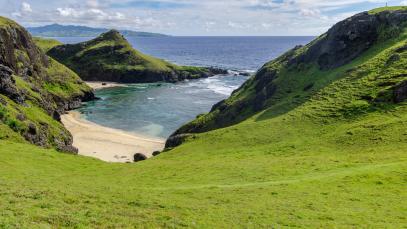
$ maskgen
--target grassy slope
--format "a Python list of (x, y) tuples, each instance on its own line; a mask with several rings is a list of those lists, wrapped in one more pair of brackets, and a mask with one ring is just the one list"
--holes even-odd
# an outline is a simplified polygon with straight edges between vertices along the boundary
[(38, 37), (34, 37), (33, 39), (37, 46), (41, 48), (41, 50), (45, 53), (47, 52), (54, 47), (60, 45), (62, 45), (62, 43), (54, 39), (50, 39)]
[(145, 54), (133, 48), (129, 42), (117, 31), (109, 31), (92, 40), (74, 45), (67, 46), (72, 49), (72, 53), (58, 50), (51, 50), (48, 54), (52, 56), (64, 64), (72, 69), (85, 78), (92, 77), (95, 75), (94, 71), (102, 69), (101, 74), (108, 72), (113, 72), (115, 76), (126, 75), (133, 75), (130, 77), (148, 77), (149, 74), (157, 74), (168, 75), (172, 73), (181, 74), (188, 74), (192, 78), (199, 78), (200, 75), (209, 71), (205, 68), (184, 66), (179, 66)]
[[(349, 64), (331, 72), (320, 72), (313, 68), (309, 69), (310, 81), (326, 75), (326, 82), (315, 81), (314, 93), (306, 94), (308, 100), (291, 103), (281, 97), (280, 103), (234, 126), (201, 134), (171, 151), (150, 160), (135, 164), (107, 164), (93, 159), (56, 154), (51, 151), (36, 149), (28, 145), (0, 141), (0, 204), (5, 210), (0, 213), (0, 224), (34, 228), (51, 225), (57, 227), (128, 227), (132, 226), (149, 227), (262, 227), (382, 227), (399, 228), (406, 225), (407, 197), (405, 190), (407, 171), (407, 102), (397, 104), (389, 103), (386, 98), (391, 87), (406, 79), (407, 52), (399, 53), (399, 60), (388, 62), (389, 58), (395, 54), (396, 50), (406, 44), (406, 32), (398, 38), (380, 44)], [(368, 95), (374, 98), (382, 98), (381, 102), (370, 103), (363, 99)], [(301, 89), (297, 93), (306, 93), (302, 89), (307, 82), (292, 84)]]
[(383, 7), (374, 9), (369, 11), (370, 14), (375, 14), (385, 11), (392, 11), (403, 10), (407, 10), (407, 6), (391, 6), (389, 7)]
[[(43, 129), (47, 139), (44, 145), (48, 147), (55, 146), (55, 141), (60, 141), (65, 142), (70, 135), (60, 122), (55, 120), (43, 109), (43, 105), (47, 102), (51, 109), (57, 109), (57, 104), (53, 99), (57, 97), (61, 100), (68, 100), (74, 97), (80, 96), (92, 90), (73, 72), (68, 68), (47, 56), (47, 66), (39, 62), (35, 63), (31, 63), (28, 56), (28, 51), (23, 48), (18, 49), (16, 45), (13, 51), (15, 52), (18, 68), (31, 68), (33, 64), (37, 65), (38, 71), (31, 77), (23, 77), (17, 74), (13, 75), (18, 90), (25, 92), (25, 104), (18, 104), (0, 93), (0, 99), (4, 100), (7, 104), (0, 104), (0, 139), (6, 139), (21, 142), (25, 141), (21, 137), (28, 129), (30, 124), (34, 124), (37, 130)], [(5, 29), (7, 31), (16, 30), (25, 33), (25, 30), (19, 25), (13, 21), (0, 16), (0, 28)], [(43, 50), (50, 48), (50, 46), (58, 44), (54, 40), (35, 39), (39, 46)], [(18, 115), (26, 117), (24, 120), (18, 120)], [(44, 55), (39, 50), (38, 55)], [(31, 39), (27, 43), (31, 44)], [(38, 49), (36, 46), (32, 49)]]
[[(373, 82), (364, 84), (357, 88), (353, 85), (342, 85), (341, 87), (352, 87), (352, 98), (346, 98), (347, 100), (339, 101), (338, 94), (331, 95), (328, 102), (337, 103), (342, 102), (346, 103), (351, 101), (355, 103), (361, 103), (354, 106), (361, 106), (366, 105), (366, 108), (377, 109), (381, 109), (381, 104), (373, 103), (361, 97), (369, 97), (373, 100), (381, 96), (380, 94), (406, 79), (406, 76), (395, 77), (405, 72), (405, 55), (390, 66), (386, 66), (386, 62), (393, 56), (401, 56), (394, 50), (406, 44), (407, 36), (407, 26), (405, 25), (396, 35), (392, 29), (384, 27), (381, 32), (377, 44), (361, 56), (350, 63), (340, 67), (325, 71), (320, 70), (317, 63), (291, 65), (287, 64), (287, 56), (297, 56), (305, 52), (319, 39), (324, 35), (307, 45), (301, 48), (295, 50), (291, 50), (282, 56), (264, 65), (259, 72), (265, 72), (262, 77), (274, 71), (278, 72), (277, 77), (273, 82), (277, 89), (273, 95), (266, 100), (265, 106), (267, 109), (266, 114), (262, 116), (271, 118), (285, 113), (299, 106), (310, 99), (311, 96), (336, 80), (348, 77), (364, 77), (365, 81), (371, 81)], [(259, 112), (249, 105), (238, 106), (252, 100), (261, 92), (256, 88), (259, 81), (255, 76), (249, 80), (229, 98), (224, 103), (231, 109), (224, 111), (217, 109), (196, 119), (180, 128), (180, 132), (190, 132), (185, 130), (195, 126), (199, 127), (200, 132), (211, 130), (237, 123), (246, 119)], [(382, 53), (375, 63), (366, 62), (379, 54)], [(345, 115), (339, 113), (331, 112), (331, 115)], [(342, 107), (341, 110), (347, 110), (347, 107)], [(380, 74), (386, 74), (382, 77), (379, 77)], [(344, 93), (343, 96), (350, 96)], [(389, 51), (381, 53), (384, 50)], [(375, 79), (371, 80), (374, 75)]]

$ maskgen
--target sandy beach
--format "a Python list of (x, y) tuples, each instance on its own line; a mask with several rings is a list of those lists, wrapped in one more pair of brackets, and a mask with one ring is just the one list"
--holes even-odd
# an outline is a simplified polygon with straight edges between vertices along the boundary
[(106, 88), (119, 87), (126, 87), (127, 85), (123, 83), (110, 82), (96, 81), (85, 81), (86, 84), (95, 90)]
[(160, 151), (164, 148), (165, 140), (163, 139), (156, 139), (135, 134), (119, 130), (101, 126), (80, 118), (80, 113), (72, 111), (61, 117), (63, 123), (73, 136), (73, 145), (79, 149), (79, 154), (85, 156), (93, 157), (108, 162), (119, 162), (124, 163), (133, 161), (133, 155), (136, 153), (142, 153), (148, 157), (152, 157), (152, 152), (159, 150)]

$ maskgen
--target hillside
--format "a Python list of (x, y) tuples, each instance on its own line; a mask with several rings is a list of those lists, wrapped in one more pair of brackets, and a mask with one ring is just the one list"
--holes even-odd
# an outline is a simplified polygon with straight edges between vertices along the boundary
[[(405, 61), (403, 57), (405, 41), (405, 29), (407, 22), (406, 10), (393, 11), (393, 8), (380, 8), (373, 11), (359, 14), (336, 24), (327, 33), (323, 34), (306, 46), (298, 46), (276, 59), (266, 64), (249, 80), (240, 88), (234, 92), (230, 98), (215, 105), (209, 114), (202, 115), (197, 119), (179, 129), (168, 142), (168, 146), (178, 145), (190, 133), (200, 133), (236, 124), (260, 112), (264, 113), (261, 117), (273, 118), (284, 114), (310, 101), (321, 100), (305, 115), (309, 116), (316, 114), (324, 116), (345, 119), (382, 109), (405, 96)], [(381, 55), (380, 59), (371, 64), (374, 58)], [(397, 95), (397, 90), (401, 90), (403, 95)], [(345, 91), (349, 94), (337, 94)], [(337, 88), (327, 89), (328, 86)]]
[[(38, 27), (30, 27), (26, 29), (34, 36), (47, 37), (96, 37), (102, 33), (108, 32), (110, 29), (102, 28), (95, 28), (84, 26), (64, 25), (56, 24), (47, 25)], [(119, 30), (124, 35), (130, 37), (166, 37), (167, 35), (156, 33), (143, 32), (127, 30)]]
[[(183, 228), (402, 228), (407, 224), (405, 187), (407, 170), (407, 89), (407, 29), (405, 24), (407, 11), (378, 10), (373, 13), (362, 13), (337, 24), (328, 32), (304, 47), (298, 47), (264, 66), (261, 70), (227, 100), (215, 106), (212, 112), (187, 125), (182, 129), (202, 133), (189, 136), (183, 144), (152, 159), (134, 164), (110, 164), (79, 156), (65, 155), (19, 143), (0, 141), (0, 204), (4, 210), (0, 214), (0, 227), (35, 228), (51, 227), (58, 228)], [(220, 124), (221, 116), (226, 123)]]
[(93, 91), (83, 83), (77, 75), (58, 62), (47, 56), (35, 45), (31, 37), (26, 30), (14, 22), (6, 18), (0, 17), (0, 34), (1, 38), (0, 53), (0, 139), (4, 140), (11, 139), (19, 142), (23, 142), (27, 141), (45, 147), (55, 147), (63, 151), (70, 151), (75, 152), (72, 146), (72, 138), (70, 134), (62, 125), (58, 120), (60, 114), (67, 110), (75, 108), (79, 106), (82, 100), (88, 100), (93, 98)]
[(73, 70), (84, 80), (91, 81), (106, 81), (128, 83), (143, 83), (163, 81), (170, 82), (175, 82), (187, 79), (193, 79), (212, 76), (212, 75), (226, 72), (218, 69), (208, 68), (179, 66), (167, 62), (144, 54), (134, 49), (123, 36), (117, 30), (111, 30), (90, 41), (77, 44), (70, 44), (57, 46), (48, 51), (49, 55)]

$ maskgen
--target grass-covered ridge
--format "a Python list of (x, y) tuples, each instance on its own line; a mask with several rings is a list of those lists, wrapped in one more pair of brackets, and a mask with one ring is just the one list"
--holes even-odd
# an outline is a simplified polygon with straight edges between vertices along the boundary
[(375, 14), (380, 13), (386, 11), (390, 11), (388, 12), (394, 11), (398, 11), (407, 10), (407, 6), (390, 6), (386, 7), (383, 7), (374, 9), (369, 11), (370, 14)]
[(90, 41), (80, 43), (57, 46), (49, 50), (48, 54), (75, 71), (82, 79), (92, 81), (108, 81), (130, 83), (140, 83), (164, 81), (174, 82), (186, 79), (191, 79), (210, 76), (216, 73), (214, 69), (208, 68), (178, 66), (157, 58), (144, 54), (133, 48), (125, 38), (117, 30), (111, 30)]
[[(383, 15), (371, 15), (367, 13), (360, 14), (340, 22), (331, 29), (307, 45), (294, 48), (278, 58), (265, 64), (257, 73), (240, 88), (232, 94), (230, 98), (215, 105), (209, 114), (203, 115), (190, 123), (180, 128), (175, 134), (192, 133), (198, 133), (228, 126), (243, 121), (257, 113), (266, 110), (270, 117), (281, 115), (299, 106), (310, 99), (315, 94), (337, 80), (354, 76), (361, 78), (369, 79), (375, 75), (378, 79), (371, 80), (377, 84), (366, 84), (362, 86), (364, 90), (354, 90), (351, 94), (357, 94), (344, 103), (354, 100), (363, 100), (367, 107), (373, 108), (381, 105), (377, 102), (384, 91), (389, 90), (396, 85), (402, 83), (405, 79), (403, 74), (405, 61), (403, 55), (407, 35), (406, 28), (407, 10), (393, 15), (391, 11), (383, 11), (382, 14), (390, 14), (395, 17), (387, 20), (394, 20), (391, 26), (377, 18)], [(374, 64), (369, 64), (373, 57), (381, 56)], [(362, 22), (368, 18), (373, 18), (371, 24)], [(346, 48), (340, 48), (343, 41)], [(349, 31), (348, 27), (353, 27), (353, 31)], [(340, 99), (332, 95), (333, 100)]]
[[(297, 48), (276, 60), (265, 65), (262, 71), (239, 90), (226, 102), (232, 104), (271, 89), (276, 85), (277, 90), (265, 100), (258, 97), (256, 106), (250, 108), (245, 119), (237, 124), (192, 136), (183, 144), (152, 159), (134, 164), (110, 164), (84, 157), (56, 154), (51, 150), (44, 150), (26, 144), (0, 140), (0, 205), (4, 210), (0, 212), (0, 227), (39, 228), (45, 227), (66, 228), (84, 228), (88, 227), (107, 228), (158, 228), (291, 228), (402, 228), (407, 222), (406, 214), (407, 134), (407, 83), (407, 32), (404, 27), (402, 32), (392, 39), (380, 40), (358, 56), (342, 66), (321, 70), (318, 62), (309, 63), (303, 54), (317, 42)], [(291, 60), (293, 64), (287, 69), (281, 65)], [(223, 112), (221, 103), (218, 112)]]
[(60, 45), (62, 45), (62, 43), (54, 39), (47, 38), (35, 37), (33, 39), (37, 46), (42, 49), (42, 50), (45, 54), (47, 52), (54, 47)]
[(23, 139), (31, 143), (46, 147), (55, 147), (63, 151), (75, 151), (71, 146), (72, 138), (70, 134), (58, 120), (60, 114), (66, 110), (76, 107), (80, 104), (81, 99), (90, 99), (93, 95), (92, 90), (73, 72), (53, 59), (45, 55), (44, 51), (54, 45), (58, 45), (55, 41), (36, 39), (43, 49), (39, 48), (25, 29), (10, 19), (0, 17), (0, 34), (2, 41), (0, 48), (0, 121), (1, 139), (21, 142)]

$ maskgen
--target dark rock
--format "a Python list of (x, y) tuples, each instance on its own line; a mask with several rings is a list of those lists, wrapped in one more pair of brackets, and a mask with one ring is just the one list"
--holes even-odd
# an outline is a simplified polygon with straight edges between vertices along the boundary
[(295, 58), (290, 62), (303, 63), (310, 63), (316, 59), (321, 69), (325, 70), (338, 67), (348, 63), (359, 56), (373, 45), (379, 39), (380, 25), (390, 25), (396, 27), (407, 21), (407, 15), (406, 11), (397, 11), (390, 13), (385, 11), (377, 14), (370, 14), (366, 12), (358, 14), (352, 17), (338, 23), (331, 28), (327, 33), (320, 37), (318, 41), (310, 47), (308, 51), (301, 55)]
[(71, 145), (63, 145), (65, 146), (58, 147), (57, 150), (61, 152), (77, 155), (78, 153), (78, 149), (75, 147)]
[(242, 76), (250, 76), (251, 74), (247, 72), (240, 72), (239, 75)]
[(396, 50), (397, 53), (401, 53), (407, 51), (407, 44), (401, 47)]
[(210, 67), (208, 68), (210, 75), (223, 75), (228, 74), (228, 71), (224, 69), (214, 67)]
[(0, 104), (4, 105), (5, 107), (7, 104), (7, 102), (4, 98), (0, 97)]
[(161, 151), (155, 151), (151, 154), (154, 156), (157, 156), (161, 154)]
[(24, 94), (17, 89), (15, 81), (12, 76), (13, 72), (10, 68), (1, 64), (0, 65), (0, 93), (3, 94), (12, 100), (19, 104), (23, 104), (25, 99), (25, 98)]
[(139, 153), (135, 153), (137, 154), (134, 154), (134, 162), (137, 162), (142, 161), (147, 159), (147, 157), (143, 154)]
[(188, 138), (194, 135), (190, 134), (179, 134), (177, 135), (173, 135), (168, 138), (165, 145), (165, 148), (173, 148), (178, 146), (182, 144)]
[(103, 86), (107, 85), (107, 83), (102, 83)]
[(31, 122), (28, 126), (28, 133), (31, 135), (36, 135), (37, 134), (37, 130), (36, 126), (32, 123)]
[(16, 115), (17, 120), (21, 121), (25, 121), (26, 119), (25, 115), (20, 113), (21, 114), (17, 114), (17, 117)]
[(393, 94), (394, 102), (397, 103), (403, 102), (403, 101), (407, 99), (407, 81), (405, 81), (403, 82), (394, 88)]
[(311, 83), (309, 84), (306, 86), (305, 86), (303, 90), (306, 91), (310, 90), (312, 87), (313, 89), (314, 83)]
[(222, 111), (226, 109), (227, 107), (227, 103), (226, 105), (225, 100), (223, 100), (219, 102), (214, 105), (213, 106), (211, 110), (211, 112), (212, 112), (218, 109), (218, 110)]
[(394, 54), (390, 56), (386, 63), (386, 65), (390, 65), (395, 62), (399, 60), (401, 59), (399, 58), (401, 58), (399, 54)]

